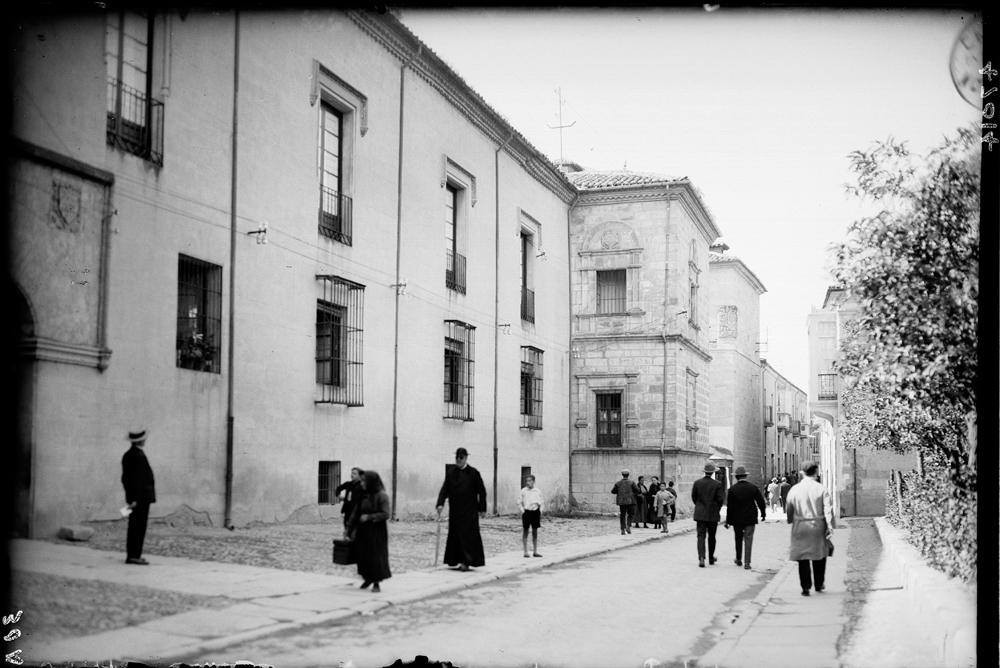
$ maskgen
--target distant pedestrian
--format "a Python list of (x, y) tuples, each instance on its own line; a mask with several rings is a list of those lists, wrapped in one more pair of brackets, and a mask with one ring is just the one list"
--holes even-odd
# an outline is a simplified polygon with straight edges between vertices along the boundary
[(782, 511), (786, 508), (787, 498), (791, 485), (786, 477), (782, 477), (779, 486), (779, 497)]
[(757, 522), (757, 512), (759, 508), (761, 522), (766, 521), (766, 505), (761, 491), (753, 484), (747, 481), (747, 472), (743, 466), (735, 468), (734, 475), (737, 481), (727, 492), (727, 515), (725, 527), (733, 526), (735, 541), (735, 565), (741, 565), (747, 570), (751, 570), (751, 560), (753, 539)]
[(387, 521), (390, 517), (391, 509), (390, 499), (377, 472), (370, 470), (365, 470), (361, 478), (362, 493), (356, 498), (349, 525), (349, 532), (352, 538), (357, 564), (358, 573), (363, 577), (362, 589), (372, 586), (372, 592), (380, 592), (380, 582), (391, 577), (388, 554), (388, 542)]
[(660, 489), (661, 485), (657, 476), (652, 476), (649, 486), (646, 493), (646, 514), (650, 523), (652, 523), (653, 528), (660, 528), (661, 524), (657, 512), (655, 498)]
[(335, 488), (335, 493), (341, 502), (341, 510), (345, 536), (347, 535), (349, 525), (357, 500), (362, 496), (362, 485), (361, 480), (364, 470), (358, 467), (353, 467), (350, 472), (350, 478), (346, 481)]
[(696, 522), (697, 530), (697, 546), (699, 562), (699, 567), (705, 567), (705, 545), (707, 537), (709, 565), (716, 563), (716, 532), (718, 523), (720, 519), (720, 511), (725, 499), (723, 484), (714, 478), (716, 467), (710, 462), (704, 466), (704, 477), (695, 482), (692, 487), (692, 499), (694, 506), (693, 518)]
[(635, 509), (633, 517), (634, 528), (638, 528), (640, 520), (643, 522), (643, 528), (648, 528), (647, 523), (647, 500), (648, 488), (644, 482), (644, 476), (640, 475), (636, 482), (638, 492), (635, 496)]
[(804, 464), (804, 479), (792, 488), (786, 504), (786, 515), (788, 523), (792, 524), (789, 559), (798, 562), (799, 578), (803, 596), (810, 596), (810, 586), (820, 593), (824, 590), (826, 558), (828, 554), (827, 541), (832, 539), (833, 516), (831, 496), (825, 487), (815, 480), (819, 465), (812, 462)]
[(777, 478), (772, 477), (770, 484), (767, 487), (769, 508), (770, 507), (772, 513), (777, 513), (779, 509), (780, 499), (780, 486), (777, 481)]
[(533, 551), (530, 556), (539, 557), (543, 556), (537, 550), (537, 538), (543, 503), (543, 494), (535, 485), (536, 480), (535, 476), (529, 474), (526, 478), (526, 485), (521, 491), (519, 501), (522, 519), (522, 538), (524, 557), (529, 557), (527, 545), (527, 538), (530, 527), (531, 530)]
[(122, 457), (122, 473), (121, 480), (124, 488), (126, 501), (129, 510), (127, 536), (127, 553), (126, 564), (148, 565), (148, 561), (141, 556), (147, 527), (150, 505), (156, 501), (154, 475), (144, 451), (147, 435), (146, 430), (129, 431), (128, 436), (131, 446)]
[(624, 468), (621, 472), (622, 479), (616, 482), (611, 489), (611, 493), (616, 496), (616, 503), (619, 507), (621, 534), (631, 533), (631, 523), (636, 505), (636, 497), (640, 492), (635, 482), (629, 479), (630, 471)]
[(661, 486), (655, 497), (655, 507), (658, 525), (661, 527), (661, 533), (668, 533), (668, 524), (670, 516), (670, 510), (674, 503), (676, 497), (669, 487)]
[(676, 520), (677, 505), (676, 501), (679, 495), (677, 491), (674, 487), (674, 481), (669, 481), (667, 484), (668, 491), (674, 494), (674, 501), (670, 507), (670, 521), (672, 522)]
[(485, 516), (487, 505), (487, 494), (480, 472), (468, 464), (468, 451), (463, 447), (458, 447), (455, 456), (456, 465), (448, 471), (438, 496), (436, 510), (440, 520), (445, 500), (449, 501), (448, 533), (443, 562), (450, 566), (458, 566), (459, 571), (468, 571), (470, 567), (485, 566), (485, 558), (478, 520)]

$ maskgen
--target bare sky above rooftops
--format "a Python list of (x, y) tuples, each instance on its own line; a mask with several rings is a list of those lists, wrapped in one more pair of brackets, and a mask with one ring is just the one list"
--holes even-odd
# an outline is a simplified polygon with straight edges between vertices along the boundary
[(559, 126), (557, 87), (563, 92), (562, 125), (562, 157), (594, 170), (626, 169), (689, 178), (702, 194), (731, 250), (759, 277), (769, 291), (761, 297), (761, 338), (768, 361), (807, 393), (809, 368), (806, 318), (811, 308), (820, 306), (830, 281), (828, 249), (866, 209), (845, 195), (843, 185), (850, 180), (847, 153), (892, 136), (923, 152), (960, 126), (979, 122), (980, 114), (955, 90), (948, 67), (952, 44), (965, 23), (976, 18), (969, 12), (934, 10), (869, 11), (732, 9), (721, 8), (711, 12), (702, 9), (556, 10), (403, 10), (401, 20), (552, 161), (560, 158)]

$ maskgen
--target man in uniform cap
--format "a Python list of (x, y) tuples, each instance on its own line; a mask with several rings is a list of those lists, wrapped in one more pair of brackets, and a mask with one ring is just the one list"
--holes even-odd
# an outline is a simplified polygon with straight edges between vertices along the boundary
[(147, 525), (150, 504), (156, 502), (155, 493), (154, 476), (143, 449), (147, 436), (146, 430), (136, 430), (127, 433), (131, 446), (122, 457), (122, 475), (121, 480), (125, 490), (126, 502), (130, 510), (127, 537), (127, 564), (148, 565), (148, 561), (141, 557)]
[(725, 499), (723, 484), (714, 478), (716, 467), (710, 462), (704, 465), (704, 477), (695, 482), (692, 487), (692, 499), (694, 506), (693, 518), (696, 522), (697, 532), (697, 547), (699, 563), (699, 567), (705, 567), (705, 544), (707, 536), (709, 564), (714, 564), (717, 560), (715, 556), (717, 526), (720, 519), (720, 511)]
[(733, 526), (735, 539), (735, 565), (741, 565), (747, 570), (751, 569), (752, 542), (757, 522), (757, 510), (759, 509), (761, 522), (766, 520), (766, 507), (762, 492), (753, 484), (746, 480), (748, 474), (743, 466), (735, 468), (734, 475), (737, 481), (727, 492), (727, 517), (725, 527)]

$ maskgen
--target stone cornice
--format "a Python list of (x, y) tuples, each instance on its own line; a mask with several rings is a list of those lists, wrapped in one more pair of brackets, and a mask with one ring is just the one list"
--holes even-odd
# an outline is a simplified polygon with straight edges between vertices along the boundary
[(581, 190), (575, 206), (594, 206), (617, 203), (629, 203), (651, 201), (666, 201), (670, 199), (669, 189), (661, 185), (656, 186), (641, 186), (625, 187), (618, 189), (596, 190)]
[(711, 361), (713, 358), (711, 354), (689, 338), (681, 334), (672, 334), (645, 333), (641, 334), (612, 334), (572, 335), (571, 344), (578, 342), (615, 340), (632, 341), (641, 341), (670, 342), (677, 343), (689, 349), (706, 361)]
[(78, 365), (97, 368), (102, 371), (108, 367), (112, 351), (106, 348), (83, 344), (75, 344), (63, 342), (43, 337), (33, 337), (19, 343), (19, 351), (21, 355), (38, 360)]
[(735, 269), (747, 282), (752, 287), (757, 290), (759, 294), (767, 293), (767, 289), (760, 280), (745, 264), (742, 260), (735, 258), (724, 258), (720, 260), (710, 260), (709, 265), (710, 269), (715, 268), (721, 269), (731, 267)]
[(576, 190), (556, 167), (522, 135), (501, 116), (442, 60), (400, 21), (390, 14), (374, 14), (362, 11), (349, 11), (348, 16), (354, 23), (437, 91), (478, 129), (504, 149), (533, 178), (566, 203), (571, 202), (576, 195)]

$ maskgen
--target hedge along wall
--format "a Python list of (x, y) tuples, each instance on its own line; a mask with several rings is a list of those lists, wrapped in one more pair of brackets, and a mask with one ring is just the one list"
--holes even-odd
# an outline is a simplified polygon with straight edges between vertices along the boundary
[(888, 484), (886, 503), (886, 517), (895, 526), (908, 532), (909, 540), (921, 553), (930, 566), (972, 585), (977, 580), (977, 495), (974, 484), (968, 489), (954, 484), (950, 469), (925, 467), (922, 473), (893, 471)]

